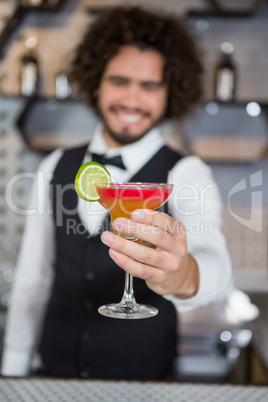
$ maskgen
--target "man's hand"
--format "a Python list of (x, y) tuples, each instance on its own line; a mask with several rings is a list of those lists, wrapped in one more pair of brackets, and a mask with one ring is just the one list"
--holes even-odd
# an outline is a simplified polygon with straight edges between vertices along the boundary
[(156, 293), (162, 295), (173, 294), (179, 298), (184, 299), (194, 296), (197, 292), (199, 284), (199, 272), (197, 264), (193, 257), (187, 253), (186, 231), (182, 223), (166, 214), (160, 212), (148, 210), (135, 210), (132, 214), (132, 219), (120, 218), (116, 219), (113, 224), (114, 229), (123, 234), (138, 238), (144, 242), (141, 244), (132, 242), (110, 232), (103, 232), (101, 236), (102, 242), (110, 247), (109, 254), (116, 264), (130, 274), (134, 276), (145, 280), (148, 287)]

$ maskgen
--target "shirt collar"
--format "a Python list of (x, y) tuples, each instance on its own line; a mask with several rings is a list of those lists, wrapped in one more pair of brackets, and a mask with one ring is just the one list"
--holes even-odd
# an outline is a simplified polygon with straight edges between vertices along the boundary
[(161, 133), (160, 128), (156, 127), (151, 130), (139, 140), (131, 144), (126, 145), (119, 148), (112, 148), (108, 147), (104, 139), (103, 134), (103, 125), (99, 124), (96, 128), (89, 145), (88, 149), (90, 153), (104, 154), (111, 157), (117, 155), (122, 155), (123, 162), (129, 172), (134, 174), (137, 171), (149, 160), (150, 160), (155, 153), (164, 145), (164, 142)]

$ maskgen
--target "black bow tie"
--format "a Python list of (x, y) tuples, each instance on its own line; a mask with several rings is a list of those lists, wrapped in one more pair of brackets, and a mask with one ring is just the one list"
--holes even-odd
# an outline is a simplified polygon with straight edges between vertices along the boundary
[(101, 155), (93, 153), (92, 154), (92, 161), (99, 163), (103, 165), (109, 164), (112, 165), (116, 166), (122, 169), (126, 170), (126, 168), (122, 160), (121, 154), (110, 158), (105, 156), (106, 155)]

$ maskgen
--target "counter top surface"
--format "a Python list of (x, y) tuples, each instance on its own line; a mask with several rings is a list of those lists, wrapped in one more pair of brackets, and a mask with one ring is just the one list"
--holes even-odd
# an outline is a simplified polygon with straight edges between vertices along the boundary
[(171, 382), (167, 383), (157, 382), (117, 381), (89, 380), (76, 380), (42, 379), (0, 378), (0, 400), (7, 402), (62, 402), (119, 402), (123, 401), (134, 402), (144, 401), (157, 402), (172, 402), (185, 401), (198, 402), (202, 401), (211, 402), (219, 401), (223, 402), (233, 400), (237, 402), (268, 402), (268, 387), (264, 386), (248, 386), (203, 384), (179, 383)]

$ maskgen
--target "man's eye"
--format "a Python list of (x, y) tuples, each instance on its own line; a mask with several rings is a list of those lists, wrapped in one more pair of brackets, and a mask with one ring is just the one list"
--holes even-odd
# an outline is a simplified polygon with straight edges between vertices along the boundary
[(158, 90), (161, 86), (161, 84), (157, 83), (144, 83), (143, 86), (144, 89), (148, 91), (154, 91)]
[(114, 78), (110, 80), (111, 83), (117, 86), (123, 86), (127, 84), (127, 81), (123, 79), (118, 78)]

